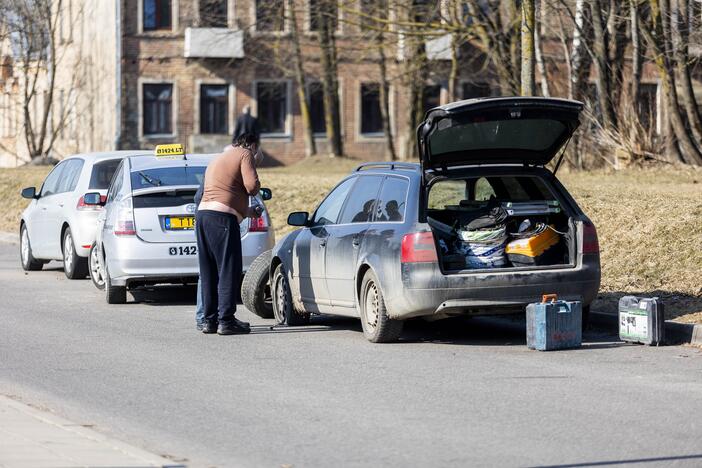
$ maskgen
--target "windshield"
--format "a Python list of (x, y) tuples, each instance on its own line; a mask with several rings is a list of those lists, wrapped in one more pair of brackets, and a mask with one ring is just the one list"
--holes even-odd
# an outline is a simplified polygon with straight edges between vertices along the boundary
[(199, 186), (204, 178), (206, 166), (184, 166), (180, 167), (154, 168), (135, 171), (131, 172), (131, 178), (132, 190), (136, 190), (144, 188), (189, 185)]

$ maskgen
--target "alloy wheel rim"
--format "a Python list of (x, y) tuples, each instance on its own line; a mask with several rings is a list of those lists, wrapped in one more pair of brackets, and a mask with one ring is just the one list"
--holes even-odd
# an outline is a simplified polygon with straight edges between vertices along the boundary
[(98, 257), (98, 253), (96, 248), (92, 248), (90, 256), (90, 269), (92, 277), (95, 282), (100, 285), (104, 285), (104, 278)]
[(365, 304), (365, 320), (367, 324), (370, 328), (374, 330), (377, 325), (379, 313), (378, 314), (379, 304), (378, 291), (375, 283), (369, 283), (367, 290)]
[(279, 322), (283, 322), (285, 319), (285, 278), (281, 275), (277, 277), (275, 287), (275, 298), (274, 298), (276, 305), (275, 312), (277, 317), (276, 318)]
[(73, 244), (72, 239), (70, 234), (67, 234), (65, 238), (64, 249), (64, 269), (67, 271), (72, 271), (73, 255)]
[(21, 251), (22, 261), (25, 265), (28, 264), (29, 252), (29, 244), (28, 233), (26, 228), (22, 229), (21, 242)]

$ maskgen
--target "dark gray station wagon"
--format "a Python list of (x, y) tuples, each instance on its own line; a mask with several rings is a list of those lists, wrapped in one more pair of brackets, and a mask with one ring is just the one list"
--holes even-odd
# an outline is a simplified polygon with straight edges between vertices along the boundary
[[(430, 110), (417, 132), (422, 163), (371, 163), (362, 165), (335, 187), (312, 214), (300, 212), (289, 214), (288, 224), (301, 227), (278, 242), (271, 253), (269, 269), (273, 311), (278, 322), (296, 325), (307, 323), (312, 312), (361, 318), (365, 336), (372, 342), (391, 342), (400, 336), (404, 320), (414, 317), (442, 318), (462, 314), (494, 314), (523, 312), (527, 303), (541, 300), (543, 294), (556, 294), (562, 299), (582, 301), (586, 312), (597, 294), (600, 282), (599, 248), (595, 227), (546, 165), (558, 156), (577, 127), (582, 106), (580, 102), (542, 98), (498, 98), (461, 101)], [(503, 251), (507, 242), (520, 236), (530, 226), (541, 226), (541, 232), (551, 229), (549, 255), (532, 264), (508, 260)], [(505, 241), (494, 244), (476, 244), (471, 241), (501, 234)], [(466, 226), (489, 225), (491, 218), (497, 227), (469, 230)]]

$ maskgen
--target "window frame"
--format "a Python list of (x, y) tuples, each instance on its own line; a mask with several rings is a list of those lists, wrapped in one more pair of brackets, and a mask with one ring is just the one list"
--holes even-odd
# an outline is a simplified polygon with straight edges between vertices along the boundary
[(138, 0), (138, 10), (137, 14), (138, 28), (138, 34), (150, 34), (150, 35), (176, 32), (178, 29), (179, 0), (171, 0), (171, 29), (144, 29), (144, 0)]
[(197, 4), (196, 6), (197, 24), (199, 28), (236, 28), (236, 15), (235, 6), (236, 8), (235, 0), (223, 0), (226, 4), (227, 11), (226, 12), (226, 26), (207, 26), (203, 25), (203, 21), (200, 15), (200, 8), (202, 0), (195, 0)]
[(394, 175), (386, 175), (381, 184), (380, 188), (378, 192), (377, 197), (378, 202), (381, 202), (380, 198), (385, 184), (387, 180), (393, 178), (407, 181), (407, 189), (405, 193), (405, 198), (403, 202), (405, 207), (403, 214), (403, 219), (400, 221), (382, 221), (377, 219), (378, 215), (377, 209), (371, 222), (373, 224), (403, 224), (407, 221), (408, 205), (409, 193), (411, 189), (411, 180), (409, 177), (402, 175)]
[(348, 206), (349, 198), (358, 183), (364, 178), (380, 178), (380, 183), (374, 197), (374, 205), (376, 204), (385, 179), (384, 174), (370, 173), (368, 174), (360, 174), (356, 175), (356, 180), (352, 186), (343, 204), (337, 219), (337, 223), (334, 225), (340, 226), (364, 224), (372, 224), (375, 217), (375, 208), (373, 209), (371, 219), (365, 221), (340, 223), (341, 219), (345, 212)]
[(202, 86), (208, 86), (213, 85), (217, 86), (228, 85), (228, 96), (227, 103), (228, 107), (227, 114), (227, 134), (231, 136), (234, 132), (236, 118), (235, 114), (236, 110), (236, 87), (233, 81), (222, 79), (197, 79), (195, 82), (195, 90), (194, 94), (195, 98), (193, 106), (194, 115), (193, 116), (193, 134), (210, 136), (211, 135), (225, 135), (222, 133), (202, 133), (201, 110), (202, 90)]
[[(319, 85), (320, 89), (322, 93), (322, 106), (324, 106), (324, 95), (323, 84), (321, 80), (314, 80), (306, 83), (306, 87), (307, 95), (309, 100), (308, 105), (310, 112), (310, 120), (312, 120), (311, 94), (313, 84), (314, 85)], [(319, 139), (327, 139), (326, 124), (325, 122), (325, 130), (322, 132), (313, 132), (314, 138)], [(322, 117), (324, 120), (324, 115)]]
[[(147, 140), (173, 138), (178, 135), (177, 121), (178, 109), (178, 89), (176, 80), (170, 79), (146, 78), (139, 78), (138, 82), (139, 130), (139, 137), (143, 140)], [(166, 133), (144, 134), (144, 121), (145, 117), (144, 106), (144, 85), (150, 85), (153, 84), (172, 85), (171, 104), (171, 133)]]
[(258, 92), (258, 85), (261, 83), (285, 83), (286, 87), (285, 111), (284, 132), (279, 132), (261, 133), (261, 139), (270, 139), (274, 140), (287, 139), (289, 140), (293, 138), (292, 119), (293, 121), (292, 110), (292, 80), (288, 79), (257, 79), (252, 82), (252, 93), (251, 95), (253, 98), (251, 102), (252, 113), (258, 118), (260, 123), (259, 101)]
[(251, 0), (250, 5), (251, 33), (255, 36), (259, 35), (280, 36), (284, 36), (290, 34), (290, 25), (287, 18), (289, 12), (286, 0), (282, 0), (284, 15), (283, 27), (281, 31), (263, 30), (259, 30), (257, 26), (257, 0)]
[[(71, 170), (73, 166), (77, 166), (77, 171), (74, 178), (70, 180), (70, 185), (65, 188), (67, 189), (58, 191), (55, 193), (66, 193), (75, 191), (79, 181), (85, 164), (85, 160), (81, 158), (70, 158), (65, 160), (65, 165), (64, 172), (67, 170)], [(64, 175), (62, 172), (61, 179), (63, 179), (69, 175), (69, 174)]]
[[(39, 198), (43, 198), (48, 197), (59, 194), (58, 191), (47, 194), (44, 193), (44, 189), (47, 181), (56, 171), (57, 181), (59, 180), (65, 167), (65, 160), (58, 163), (50, 172), (43, 181), (39, 191)], [(56, 184), (56, 189), (58, 189), (58, 182)]]
[[(358, 81), (356, 88), (355, 124), (356, 136), (356, 141), (361, 142), (379, 142), (386, 138), (386, 133), (384, 132), (362, 133), (362, 86), (365, 84), (373, 84), (382, 85), (378, 82), (369, 80), (370, 81)], [(388, 90), (389, 111), (390, 119), (390, 125), (393, 135), (398, 135), (395, 126), (395, 98), (394, 85), (389, 85)]]
[[(319, 32), (319, 31), (311, 29), (312, 17), (310, 9), (310, 0), (304, 0), (304, 6), (303, 31), (305, 35), (310, 36), (316, 36)], [(334, 31), (334, 35), (338, 36), (343, 34), (343, 23), (344, 18), (343, 9), (340, 1), (338, 0), (336, 1), (337, 9), (337, 22), (336, 27)]]

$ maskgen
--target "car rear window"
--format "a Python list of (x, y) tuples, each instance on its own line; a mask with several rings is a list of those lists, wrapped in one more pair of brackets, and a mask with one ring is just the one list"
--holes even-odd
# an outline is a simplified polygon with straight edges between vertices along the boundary
[(101, 161), (93, 165), (89, 186), (89, 189), (96, 190), (106, 190), (109, 186), (114, 174), (118, 167), (122, 159), (115, 159), (113, 160)]
[(475, 205), (486, 203), (492, 198), (505, 202), (549, 201), (556, 199), (545, 181), (538, 177), (528, 176), (489, 176), (486, 177), (444, 180), (433, 184), (429, 193), (427, 205), (429, 209), (444, 209), (469, 203)]
[(195, 185), (199, 186), (204, 178), (206, 166), (184, 166), (180, 167), (153, 168), (134, 171), (131, 174), (132, 191), (144, 188), (161, 187), (188, 185)]
[(133, 204), (134, 208), (146, 208), (169, 207), (181, 206), (187, 204), (194, 203), (195, 190), (179, 190), (177, 191), (150, 193), (140, 195), (133, 198)]

